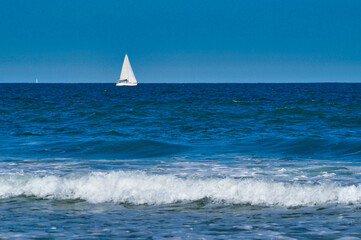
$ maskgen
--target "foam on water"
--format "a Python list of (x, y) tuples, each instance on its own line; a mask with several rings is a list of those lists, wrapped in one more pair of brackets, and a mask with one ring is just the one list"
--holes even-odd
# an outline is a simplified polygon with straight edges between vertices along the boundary
[(293, 182), (277, 182), (269, 180), (226, 178), (197, 178), (191, 177), (183, 178), (172, 175), (147, 174), (140, 171), (113, 171), (109, 172), (93, 172), (88, 174), (63, 176), (49, 175), (42, 176), (21, 174), (5, 175), (0, 176), (0, 198), (7, 198), (21, 196), (34, 196), (39, 198), (63, 200), (68, 199), (81, 199), (93, 203), (113, 202), (118, 203), (145, 204), (163, 204), (194, 201), (207, 198), (216, 203), (231, 204), (246, 204), (271, 206), (276, 205), (290, 207), (329, 204), (355, 204), (361, 202), (361, 185), (342, 185), (334, 183), (324, 183), (304, 184)]

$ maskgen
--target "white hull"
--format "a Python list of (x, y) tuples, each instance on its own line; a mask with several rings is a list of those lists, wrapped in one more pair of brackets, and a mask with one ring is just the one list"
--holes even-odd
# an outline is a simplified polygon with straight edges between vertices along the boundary
[(118, 82), (117, 81), (116, 86), (137, 86), (138, 83), (134, 83), (124, 82)]

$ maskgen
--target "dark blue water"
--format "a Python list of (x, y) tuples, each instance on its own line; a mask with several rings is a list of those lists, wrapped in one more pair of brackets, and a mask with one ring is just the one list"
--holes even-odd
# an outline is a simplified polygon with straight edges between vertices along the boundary
[(233, 239), (238, 238), (317, 239), (360, 238), (361, 205), (361, 84), (141, 84), (136, 87), (116, 87), (112, 84), (0, 84), (0, 238), (120, 238), (132, 238)]

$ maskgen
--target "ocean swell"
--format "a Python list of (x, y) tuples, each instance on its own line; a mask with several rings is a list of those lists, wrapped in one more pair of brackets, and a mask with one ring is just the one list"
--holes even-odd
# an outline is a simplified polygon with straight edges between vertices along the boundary
[(293, 182), (278, 182), (266, 180), (226, 178), (181, 178), (174, 175), (162, 175), (148, 174), (138, 171), (114, 171), (110, 172), (94, 172), (87, 174), (62, 176), (48, 175), (42, 176), (18, 174), (0, 176), (0, 198), (8, 198), (22, 196), (32, 196), (37, 198), (62, 200), (79, 199), (94, 203), (112, 202), (117, 203), (146, 204), (156, 205), (180, 202), (191, 202), (206, 198), (215, 203), (230, 204), (246, 204), (272, 206), (276, 205), (290, 207), (329, 204), (356, 204), (361, 202), (361, 185), (352, 185), (344, 186), (333, 183), (302, 184)]

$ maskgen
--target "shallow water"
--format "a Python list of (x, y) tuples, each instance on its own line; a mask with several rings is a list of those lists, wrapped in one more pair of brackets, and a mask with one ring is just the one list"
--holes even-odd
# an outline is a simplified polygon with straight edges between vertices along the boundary
[(141, 84), (134, 88), (118, 88), (111, 84), (0, 84), (0, 238), (107, 238), (116, 237), (212, 239), (237, 238), (317, 239), (360, 238), (361, 168), (361, 84)]

